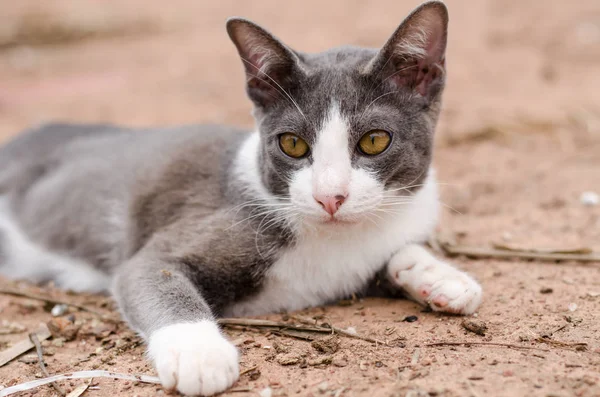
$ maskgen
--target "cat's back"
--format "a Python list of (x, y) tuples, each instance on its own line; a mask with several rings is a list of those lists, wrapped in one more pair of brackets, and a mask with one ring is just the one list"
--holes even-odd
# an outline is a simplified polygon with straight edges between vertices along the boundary
[(0, 149), (0, 195), (9, 196), (13, 214), (26, 234), (36, 243), (92, 262), (105, 268), (114, 266), (127, 252), (125, 245), (129, 228), (128, 222), (139, 214), (131, 214), (131, 208), (154, 209), (163, 202), (175, 203), (178, 197), (188, 199), (194, 195), (197, 202), (214, 202), (219, 193), (227, 158), (244, 136), (237, 130), (222, 126), (198, 125), (160, 129), (130, 129), (112, 126), (93, 126), (53, 124), (23, 134)]

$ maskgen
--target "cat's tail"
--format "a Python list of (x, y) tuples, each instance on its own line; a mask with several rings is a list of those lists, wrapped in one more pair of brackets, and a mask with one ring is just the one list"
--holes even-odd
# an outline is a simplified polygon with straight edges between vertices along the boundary
[(93, 268), (85, 262), (52, 252), (30, 240), (18, 225), (11, 212), (8, 195), (0, 196), (0, 275), (11, 279), (26, 280), (36, 283), (54, 281), (58, 287), (75, 291), (100, 292), (108, 290), (111, 280), (109, 276)]

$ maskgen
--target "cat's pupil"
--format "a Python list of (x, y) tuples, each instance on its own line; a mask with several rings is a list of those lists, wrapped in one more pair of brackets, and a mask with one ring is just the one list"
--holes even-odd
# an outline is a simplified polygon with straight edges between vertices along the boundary
[(370, 139), (371, 137), (371, 141), (374, 146), (375, 143), (376, 136), (375, 134), (371, 134)]

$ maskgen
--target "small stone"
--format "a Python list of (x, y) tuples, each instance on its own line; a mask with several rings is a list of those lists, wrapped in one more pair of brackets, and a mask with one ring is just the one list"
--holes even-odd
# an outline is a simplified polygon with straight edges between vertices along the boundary
[(69, 307), (68, 305), (64, 304), (56, 304), (51, 310), (51, 315), (54, 317), (58, 317), (63, 315), (68, 311)]
[(37, 355), (26, 355), (18, 359), (18, 361), (27, 364), (33, 364), (38, 362), (39, 361)]
[(502, 372), (502, 376), (507, 377), (512, 377), (514, 374), (515, 373), (511, 370), (505, 370)]
[(461, 324), (463, 328), (478, 335), (485, 336), (486, 331), (487, 333), (488, 328), (485, 322), (481, 320), (475, 319), (470, 319), (468, 318), (463, 320)]
[(332, 356), (324, 356), (314, 359), (308, 360), (307, 363), (310, 367), (311, 366), (328, 365), (332, 363), (333, 360)]
[(321, 383), (317, 386), (318, 391), (322, 394), (326, 393), (329, 388), (329, 383), (326, 381), (325, 381)]
[(259, 396), (262, 397), (272, 397), (273, 393), (273, 390), (269, 387), (267, 387), (259, 392)]
[(348, 360), (344, 357), (334, 357), (332, 360), (332, 364), (337, 367), (346, 367), (348, 364)]
[(401, 321), (406, 322), (410, 322), (408, 323), (416, 322), (418, 319), (418, 317), (414, 315), (409, 315), (411, 316), (407, 316)]
[(290, 365), (294, 365), (300, 362), (301, 358), (299, 355), (295, 354), (291, 353), (293, 354), (286, 354), (278, 355), (277, 358), (277, 362), (281, 365), (286, 366)]
[(351, 333), (349, 334), (356, 335), (357, 333), (357, 331), (355, 327), (348, 327), (347, 329), (346, 327), (346, 332)]
[(583, 192), (580, 196), (580, 201), (583, 205), (588, 206), (595, 206), (599, 204), (600, 202), (600, 197), (597, 192), (589, 191), (585, 191), (587, 192)]
[(540, 293), (543, 294), (549, 294), (553, 292), (553, 289), (548, 287), (543, 287), (540, 289)]
[(63, 347), (65, 342), (65, 338), (58, 337), (60, 338), (55, 338), (52, 342), (52, 346), (57, 347)]
[(14, 322), (10, 322), (6, 320), (2, 320), (0, 324), (0, 335), (5, 335), (24, 332), (28, 329), (27, 328), (21, 324)]
[(568, 310), (571, 312), (573, 312), (577, 310), (578, 306), (577, 304), (572, 302), (568, 306)]
[(253, 369), (246, 374), (252, 382), (259, 379), (261, 375), (261, 371), (258, 369)]
[(330, 354), (334, 353), (338, 351), (340, 346), (340, 341), (338, 337), (333, 335), (325, 337), (315, 340), (311, 342), (311, 346), (316, 350), (321, 353)]
[(43, 355), (47, 356), (51, 356), (55, 355), (56, 351), (56, 350), (50, 347), (48, 347), (43, 349)]
[(60, 337), (65, 338), (66, 341), (74, 340), (82, 325), (71, 322), (67, 319), (60, 317), (50, 320), (47, 325), (53, 337)]
[(277, 341), (274, 341), (273, 346), (274, 350), (278, 353), (289, 353), (290, 349), (289, 347)]

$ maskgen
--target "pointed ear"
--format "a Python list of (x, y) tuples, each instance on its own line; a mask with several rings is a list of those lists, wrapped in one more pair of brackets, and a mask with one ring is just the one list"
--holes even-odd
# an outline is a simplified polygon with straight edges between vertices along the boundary
[(228, 34), (236, 47), (244, 65), (247, 79), (247, 91), (250, 98), (257, 106), (265, 107), (282, 98), (283, 92), (290, 82), (293, 72), (299, 70), (298, 63), (298, 56), (272, 35), (261, 27), (248, 20), (240, 18), (229, 18), (226, 25)]
[(447, 40), (448, 14), (446, 6), (441, 1), (431, 1), (422, 4), (411, 13), (396, 30), (378, 54), (367, 67), (366, 72), (371, 74), (398, 87), (406, 87), (426, 98), (432, 100), (443, 88), (445, 69), (445, 52)]

